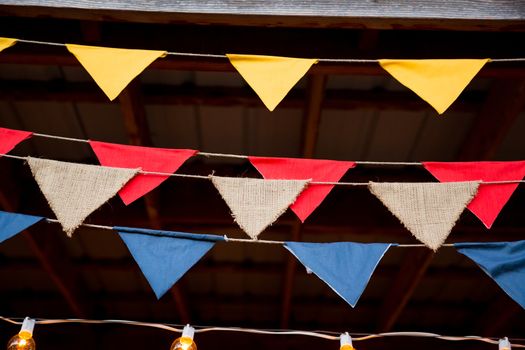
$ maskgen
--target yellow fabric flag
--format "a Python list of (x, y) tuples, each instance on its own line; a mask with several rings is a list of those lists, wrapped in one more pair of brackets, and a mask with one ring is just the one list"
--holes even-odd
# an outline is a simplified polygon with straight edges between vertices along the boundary
[(418, 60), (397, 60), (383, 59), (379, 60), (380, 66), (401, 83), (413, 91), (432, 106), (440, 114), (444, 113), (449, 106), (453, 103), (474, 77), (490, 59), (440, 59)]
[(74, 55), (108, 97), (113, 101), (127, 85), (148, 66), (159, 57), (166, 57), (167, 51), (140, 50), (134, 49), (124, 49), (101, 47), (66, 44), (67, 49)]
[(226, 54), (231, 63), (257, 94), (269, 110), (273, 111), (276, 107), (299, 80), (305, 75), (312, 65), (319, 61), (316, 59), (306, 59), (270, 56), (248, 55)]
[(0, 52), (7, 48), (8, 48), (14, 45), (17, 41), (17, 39), (0, 37)]

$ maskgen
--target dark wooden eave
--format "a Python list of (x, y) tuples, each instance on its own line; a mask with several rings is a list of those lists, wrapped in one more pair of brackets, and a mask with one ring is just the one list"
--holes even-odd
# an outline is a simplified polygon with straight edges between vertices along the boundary
[(525, 8), (523, 0), (476, 0), (456, 0), (444, 1), (424, 0), (405, 2), (401, 5), (388, 1), (353, 1), (327, 0), (314, 2), (301, 0), (275, 0), (271, 1), (253, 0), (235, 0), (204, 2), (196, 0), (188, 1), (183, 0), (146, 2), (137, 0), (129, 1), (70, 0), (66, 1), (50, 0), (1, 0), (0, 5), (0, 14), (9, 16), (32, 17), (50, 17), (89, 20), (108, 20), (155, 23), (259, 26), (352, 28), (367, 29), (416, 29), (502, 31), (523, 31), (525, 27)]

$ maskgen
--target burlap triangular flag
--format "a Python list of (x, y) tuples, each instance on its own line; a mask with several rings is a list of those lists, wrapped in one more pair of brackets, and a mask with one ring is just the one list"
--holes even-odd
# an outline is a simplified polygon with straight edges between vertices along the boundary
[(383, 68), (402, 84), (413, 91), (432, 106), (440, 114), (444, 113), (448, 108), (459, 96), (474, 77), (490, 59), (434, 59), (412, 60), (397, 60), (383, 59), (378, 61)]
[(369, 182), (369, 189), (403, 224), (414, 236), (428, 247), (436, 251), (445, 241), (462, 212), (475, 195), (480, 182), (423, 183), (379, 183)]
[(256, 239), (259, 234), (281, 216), (303, 190), (310, 180), (267, 180), (251, 178), (241, 178), (219, 177), (212, 176), (211, 180), (231, 210), (232, 215), (237, 223), (252, 239)]
[(272, 112), (275, 108), (296, 84), (308, 71), (312, 65), (319, 61), (316, 59), (307, 59), (283, 57), (271, 56), (249, 55), (226, 54), (231, 63), (262, 100), (266, 107)]
[(0, 52), (7, 48), (8, 48), (14, 45), (17, 41), (17, 39), (0, 37)]
[(131, 49), (125, 49), (66, 44), (67, 49), (74, 55), (108, 97), (111, 100), (115, 99), (126, 86), (138, 75), (155, 60), (166, 55), (166, 51), (143, 50)]
[(113, 196), (137, 173), (140, 169), (125, 169), (63, 162), (51, 160), (34, 158), (26, 158), (34, 177), (61, 225), (66, 233), (71, 236), (74, 231), (84, 220), (90, 214)]

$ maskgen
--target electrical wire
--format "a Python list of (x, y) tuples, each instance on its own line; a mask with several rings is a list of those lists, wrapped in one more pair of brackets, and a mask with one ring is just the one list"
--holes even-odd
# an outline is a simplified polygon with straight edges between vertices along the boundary
[[(212, 327), (193, 326), (195, 329), (195, 333), (218, 332), (233, 332), (253, 334), (289, 336), (290, 335), (298, 335), (321, 338), (328, 340), (340, 340), (340, 335), (329, 335), (335, 332), (294, 330), (287, 329), (279, 330), (259, 329), (236, 327)], [(413, 337), (432, 338), (450, 341), (477, 341), (492, 344), (498, 344), (500, 339), (477, 336), (449, 336), (425, 332), (389, 332), (372, 334), (362, 333), (349, 333), (352, 337), (352, 341), (364, 341), (372, 339), (392, 337)], [(175, 333), (181, 333), (183, 328), (175, 327), (169, 324), (145, 322), (113, 319), (103, 320), (77, 319), (46, 319), (36, 318), (36, 324), (43, 325), (63, 324), (67, 323), (88, 324), (120, 324), (134, 326), (138, 326), (161, 329)], [(23, 321), (17, 321), (13, 318), (0, 316), (0, 320), (12, 324), (21, 325)], [(525, 345), (519, 344), (513, 342), (511, 347), (520, 348), (525, 348)], [(508, 338), (511, 342), (516, 339)]]
[[(359, 63), (364, 64), (373, 63), (377, 63), (381, 60), (377, 59), (364, 59), (342, 58), (321, 58), (317, 60), (320, 62), (333, 63)], [(228, 57), (224, 54), (195, 53), (185, 52), (180, 52), (168, 51), (166, 55), (175, 56), (209, 58), (217, 58), (224, 59)], [(20, 39), (16, 39), (17, 41), (22, 43), (42, 45), (53, 46), (58, 46), (65, 47), (67, 44), (62, 43), (43, 41)], [(525, 62), (525, 58), (500, 58), (498, 59), (490, 59), (489, 62)]]

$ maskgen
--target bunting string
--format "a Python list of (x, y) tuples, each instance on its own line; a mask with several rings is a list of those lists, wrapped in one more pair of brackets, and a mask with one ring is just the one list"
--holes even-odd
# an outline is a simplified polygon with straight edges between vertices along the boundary
[[(333, 63), (378, 63), (381, 59), (364, 59), (342, 58), (321, 58), (317, 60), (320, 62)], [(166, 55), (177, 56), (193, 57), (210, 58), (222, 58), (227, 59), (227, 55), (225, 54), (192, 53), (188, 52), (182, 52), (168, 51)], [(18, 42), (22, 43), (42, 45), (66, 47), (66, 44), (62, 43), (45, 41), (30, 40), (24, 39), (17, 39)], [(498, 59), (490, 59), (489, 63), (490, 62), (525, 62), (525, 58), (500, 58)]]
[[(195, 329), (195, 333), (218, 332), (231, 332), (266, 335), (280, 335), (284, 336), (293, 335), (299, 335), (320, 338), (330, 340), (339, 341), (340, 337), (339, 333), (328, 331), (314, 331), (283, 329), (278, 330), (274, 329), (259, 329), (236, 327), (227, 327), (205, 326), (192, 325)], [(499, 338), (475, 336), (451, 336), (425, 332), (396, 332), (374, 333), (358, 333), (348, 332), (352, 337), (352, 341), (364, 341), (377, 338), (396, 337), (407, 337), (432, 338), (450, 341), (477, 341), (492, 344), (499, 344)], [(54, 319), (36, 318), (35, 323), (41, 325), (50, 325), (70, 323), (71, 324), (118, 324), (162, 329), (174, 333), (182, 333), (184, 325), (136, 321), (128, 320), (109, 319), (105, 320), (81, 319)], [(0, 320), (15, 325), (21, 325), (23, 321), (18, 321), (17, 318), (12, 318), (0, 316)], [(520, 338), (508, 338), (512, 343), (512, 347), (521, 348), (525, 348), (525, 345), (514, 342), (524, 340)]]
[[(171, 173), (144, 171), (141, 170), (137, 173), (148, 175), (158, 175), (174, 177), (189, 178), (207, 180), (211, 180), (214, 174), (206, 175), (197, 175), (189, 174)], [(333, 182), (315, 181), (311, 181), (307, 184), (312, 185), (328, 185), (351, 186), (368, 186), (370, 182)], [(505, 180), (503, 181), (478, 181), (480, 184), (489, 185), (514, 184), (525, 183), (525, 180)], [(22, 156), (18, 156), (7, 154), (0, 154), (1, 158), (2, 157), (10, 158), (20, 160), (27, 161), (27, 157)], [(390, 165), (390, 162), (377, 162), (377, 164)], [(38, 158), (44, 160), (50, 160), (43, 158)], [(359, 164), (362, 162), (357, 162), (355, 163)]]
[[(260, 244), (283, 245), (287, 242), (284, 241), (272, 240), (251, 239), (235, 238), (231, 238), (226, 235), (223, 235), (224, 241), (222, 242), (230, 243), (253, 243)], [(84, 223), (79, 226), (84, 227), (91, 228), (114, 231), (116, 229), (112, 226), (95, 224), (88, 224)], [(414, 248), (427, 247), (423, 244), (401, 244), (393, 243), (392, 246), (402, 248)], [(51, 223), (60, 223), (58, 219), (44, 218), (45, 221)], [(442, 247), (454, 247), (453, 243), (448, 244), (443, 244)], [(162, 233), (159, 233), (155, 236), (166, 237), (173, 237), (168, 235), (162, 235)], [(147, 233), (133, 232), (133, 234), (148, 235)], [(194, 234), (188, 233), (189, 236)], [(302, 244), (306, 242), (301, 241)], [(196, 233), (195, 236), (199, 236)]]

